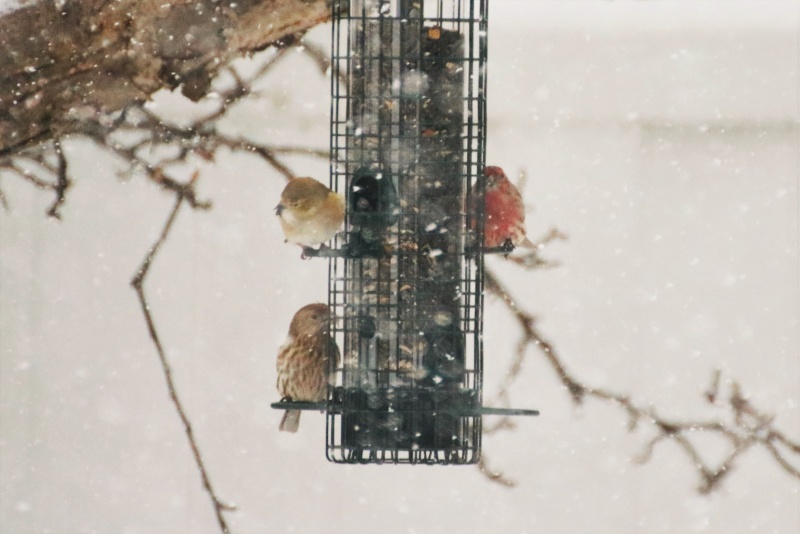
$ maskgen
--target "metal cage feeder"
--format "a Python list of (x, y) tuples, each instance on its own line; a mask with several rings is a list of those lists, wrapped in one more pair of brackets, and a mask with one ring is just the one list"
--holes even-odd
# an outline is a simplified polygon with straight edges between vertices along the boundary
[(484, 258), (480, 176), (485, 166), (487, 23), (487, 0), (334, 0), (332, 38), (331, 187), (347, 198), (346, 230), (318, 255), (330, 257), (328, 303), (335, 320), (330, 332), (341, 349), (342, 359), (335, 369), (326, 404), (278, 403), (275, 408), (325, 409), (327, 413), (327, 459), (341, 463), (471, 464), (480, 461), (482, 415), (536, 415), (534, 410), (493, 409), (482, 407)]

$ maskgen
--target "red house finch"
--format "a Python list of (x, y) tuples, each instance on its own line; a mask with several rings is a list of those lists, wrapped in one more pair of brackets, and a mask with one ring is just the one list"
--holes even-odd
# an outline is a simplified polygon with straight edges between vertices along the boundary
[[(320, 303), (306, 305), (296, 312), (291, 322), (287, 339), (279, 351), (277, 359), (277, 389), (282, 398), (292, 401), (311, 402), (320, 402), (326, 399), (326, 386), (329, 380), (329, 355), (335, 355), (337, 365), (340, 358), (339, 350), (334, 340), (327, 332), (330, 319), (330, 311), (327, 305)], [(301, 410), (286, 410), (279, 426), (281, 431), (296, 432), (298, 428)]]
[[(485, 208), (484, 246), (488, 248), (500, 247), (510, 241), (513, 245), (528, 248), (534, 248), (533, 244), (526, 237), (524, 205), (520, 194), (516, 187), (511, 183), (501, 168), (496, 166), (487, 166), (484, 171), (486, 178), (484, 210)], [(473, 191), (477, 194), (477, 186)]]
[(287, 242), (298, 244), (305, 249), (317, 245), (324, 243), (332, 239), (343, 223), (345, 214), (344, 198), (313, 178), (304, 177), (291, 179), (282, 191), (280, 203), (274, 208), (278, 216)]

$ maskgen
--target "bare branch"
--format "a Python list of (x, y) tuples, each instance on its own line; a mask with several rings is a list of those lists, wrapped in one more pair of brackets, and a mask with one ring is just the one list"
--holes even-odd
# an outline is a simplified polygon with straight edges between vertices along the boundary
[[(187, 415), (178, 395), (173, 378), (172, 371), (156, 329), (147, 300), (144, 289), (144, 283), (157, 253), (167, 238), (181, 206), (186, 199), (183, 193), (177, 191), (175, 204), (171, 211), (159, 237), (150, 248), (143, 261), (132, 279), (131, 284), (136, 291), (147, 326), (150, 337), (154, 344), (157, 351), (170, 397), (181, 420), (205, 489), (209, 495), (213, 504), (218, 523), (223, 534), (228, 534), (230, 530), (222, 512), (235, 510), (234, 506), (223, 502), (214, 491)], [(197, 178), (197, 172), (189, 182), (191, 188)]]
[(273, 153), (283, 155), (301, 155), (328, 160), (330, 153), (328, 149), (318, 149), (307, 147), (279, 146), (272, 146), (271, 149)]
[[(295, 155), (328, 159), (328, 150), (309, 147), (287, 146), (271, 146), (233, 137), (220, 132), (218, 125), (234, 105), (256, 94), (253, 89), (254, 84), (268, 74), (281, 59), (289, 56), (289, 50), (299, 45), (299, 38), (294, 36), (286, 40), (252, 75), (244, 76), (231, 65), (222, 68), (230, 78), (219, 83), (224, 87), (215, 93), (220, 102), (215, 110), (188, 125), (173, 124), (144, 106), (145, 98), (134, 97), (117, 112), (105, 113), (89, 105), (81, 106), (70, 120), (70, 127), (55, 133), (46, 129), (34, 138), (12, 146), (0, 146), (0, 170), (15, 174), (38, 188), (55, 192), (55, 198), (47, 214), (60, 219), (70, 181), (68, 159), (62, 149), (60, 134), (71, 131), (92, 140), (98, 147), (122, 160), (131, 173), (137, 172), (163, 189), (174, 194), (175, 202), (159, 236), (149, 249), (130, 282), (136, 292), (149, 335), (158, 355), (169, 396), (181, 421), (204, 488), (212, 502), (219, 527), (223, 534), (231, 532), (223, 514), (236, 508), (221, 500), (214, 490), (186, 409), (182, 403), (145, 291), (145, 282), (157, 255), (168, 238), (183, 203), (197, 209), (211, 208), (211, 201), (199, 199), (195, 187), (197, 171), (188, 182), (177, 177), (177, 169), (193, 163), (192, 158), (213, 161), (219, 148), (250, 152), (258, 156), (287, 179), (295, 175), (283, 160), (283, 156)], [(0, 189), (0, 203), (7, 208), (6, 197)], [(52, 139), (53, 155), (48, 139)]]
[[(110, 152), (126, 162), (130, 172), (141, 171), (146, 178), (168, 191), (179, 194), (194, 208), (208, 209), (212, 203), (197, 198), (195, 190), (172, 176), (172, 168), (190, 163), (189, 158), (195, 156), (206, 161), (213, 161), (219, 148), (224, 147), (232, 151), (245, 151), (256, 155), (288, 180), (296, 175), (281, 156), (294, 155), (328, 159), (329, 150), (294, 146), (272, 146), (229, 136), (219, 131), (218, 120), (224, 118), (234, 104), (254, 95), (253, 85), (271, 72), (272, 68), (292, 50), (300, 50), (312, 55), (325, 53), (311, 45), (301, 44), (298, 36), (290, 35), (273, 51), (265, 53), (266, 58), (253, 73), (243, 77), (231, 64), (221, 70), (230, 80), (217, 82), (222, 88), (214, 93), (220, 102), (215, 110), (187, 125), (174, 124), (144, 106), (144, 100), (135, 101), (123, 107), (120, 112), (106, 113), (84, 107), (75, 115), (81, 135), (94, 141), (99, 148)], [(55, 161), (47, 157), (50, 153), (48, 143), (28, 147), (24, 152), (10, 153), (0, 164), (0, 168), (17, 175), (41, 189), (53, 190), (57, 196), (47, 212), (49, 216), (58, 217), (70, 184), (67, 162), (58, 139), (53, 144), (56, 156)]]
[[(40, 189), (53, 190), (57, 187), (55, 184), (46, 181), (38, 177), (35, 173), (28, 169), (21, 167), (15, 162), (8, 162), (3, 165), (4, 168), (31, 183), (36, 187)], [(31, 159), (38, 165), (44, 166), (43, 162)]]
[(789, 440), (782, 432), (774, 429), (770, 431), (769, 441), (772, 443), (778, 443), (790, 449), (790, 451), (796, 454), (800, 454), (800, 443)]
[(329, 73), (331, 66), (331, 60), (327, 51), (311, 42), (304, 41), (299, 45), (299, 49), (308, 57), (313, 60), (322, 75), (327, 76)]
[(568, 239), (568, 236), (556, 228), (551, 228), (546, 234), (534, 242), (534, 249), (526, 250), (520, 249), (523, 253), (507, 256), (506, 259), (526, 269), (551, 268), (560, 264), (556, 261), (545, 259), (540, 256), (540, 252), (553, 241), (564, 241)]
[(55, 139), (53, 144), (58, 161), (58, 168), (56, 174), (57, 181), (55, 187), (56, 198), (48, 210), (47, 215), (60, 220), (61, 216), (58, 210), (65, 200), (65, 195), (66, 191), (71, 185), (67, 175), (67, 160), (63, 152), (60, 139)]
[(485, 454), (480, 457), (480, 459), (477, 466), (481, 473), (484, 474), (489, 481), (496, 483), (508, 488), (512, 488), (516, 486), (516, 482), (506, 477), (501, 472), (493, 471), (488, 467)]
[(281, 48), (276, 50), (275, 54), (271, 57), (251, 76), (246, 80), (242, 78), (236, 69), (232, 66), (228, 66), (225, 70), (234, 80), (234, 85), (226, 90), (219, 93), (221, 104), (217, 110), (198, 120), (195, 124), (205, 124), (210, 123), (224, 116), (231, 106), (253, 94), (252, 84), (266, 75), (273, 66), (286, 56), (288, 48)]
[[(738, 382), (731, 382), (731, 392), (726, 406), (732, 421), (715, 420), (699, 421), (690, 420), (672, 421), (662, 417), (649, 404), (636, 404), (626, 395), (606, 389), (586, 385), (569, 372), (562, 358), (536, 328), (534, 316), (522, 309), (495, 275), (488, 268), (485, 273), (485, 289), (498, 296), (514, 316), (522, 331), (515, 355), (495, 397), (505, 403), (510, 396), (510, 388), (520, 375), (528, 347), (535, 346), (553, 369), (576, 405), (582, 403), (587, 397), (616, 404), (624, 410), (629, 419), (629, 427), (632, 431), (639, 421), (647, 421), (656, 432), (645, 445), (635, 460), (645, 462), (652, 458), (656, 446), (661, 442), (673, 441), (683, 450), (697, 471), (701, 481), (698, 491), (705, 494), (717, 489), (724, 478), (732, 472), (738, 457), (756, 446), (764, 447), (786, 473), (800, 479), (800, 469), (794, 466), (778, 448), (779, 444), (800, 461), (800, 444), (773, 427), (774, 417), (758, 411), (743, 394)], [(689, 437), (700, 433), (716, 435), (728, 442), (729, 452), (714, 467), (701, 456), (699, 448)], [(720, 393), (720, 372), (715, 370), (710, 386), (703, 395), (710, 404), (717, 405)], [(491, 481), (502, 474), (487, 473), (484, 466), (479, 468)], [(504, 423), (498, 429), (509, 428)]]
[[(783, 455), (775, 444), (776, 438), (766, 440), (765, 445), (767, 449), (779, 465), (793, 476), (800, 478), (800, 470), (796, 467), (790, 464), (788, 460)], [(796, 446), (796, 444), (791, 444), (791, 446)]]
[[(300, 47), (301, 51), (315, 62), (321, 74), (327, 77), (331, 72), (331, 59), (327, 51), (311, 42), (303, 41)], [(345, 69), (341, 67), (338, 71), (337, 83), (343, 88), (347, 88), (348, 84), (348, 75)]]

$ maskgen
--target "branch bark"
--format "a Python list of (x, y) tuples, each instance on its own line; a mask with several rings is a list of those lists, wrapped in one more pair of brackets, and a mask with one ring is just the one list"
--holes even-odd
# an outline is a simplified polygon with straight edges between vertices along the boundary
[(14, 11), (0, 18), (0, 109), (0, 158), (14, 154), (44, 141), (84, 131), (86, 120), (99, 112), (114, 111), (146, 100), (158, 89), (180, 87), (184, 95), (193, 100), (203, 98), (216, 72), (235, 58), (282, 42), (294, 42), (299, 34), (330, 18), (329, 0), (239, 0), (233, 3), (214, 0), (71, 0), (67, 2), (41, 1)]

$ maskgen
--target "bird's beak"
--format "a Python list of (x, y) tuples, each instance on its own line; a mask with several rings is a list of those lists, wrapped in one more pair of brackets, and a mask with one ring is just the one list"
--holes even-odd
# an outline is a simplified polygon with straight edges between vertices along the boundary
[(275, 212), (277, 216), (281, 216), (282, 212), (284, 211), (285, 207), (283, 204), (279, 203), (275, 208)]

